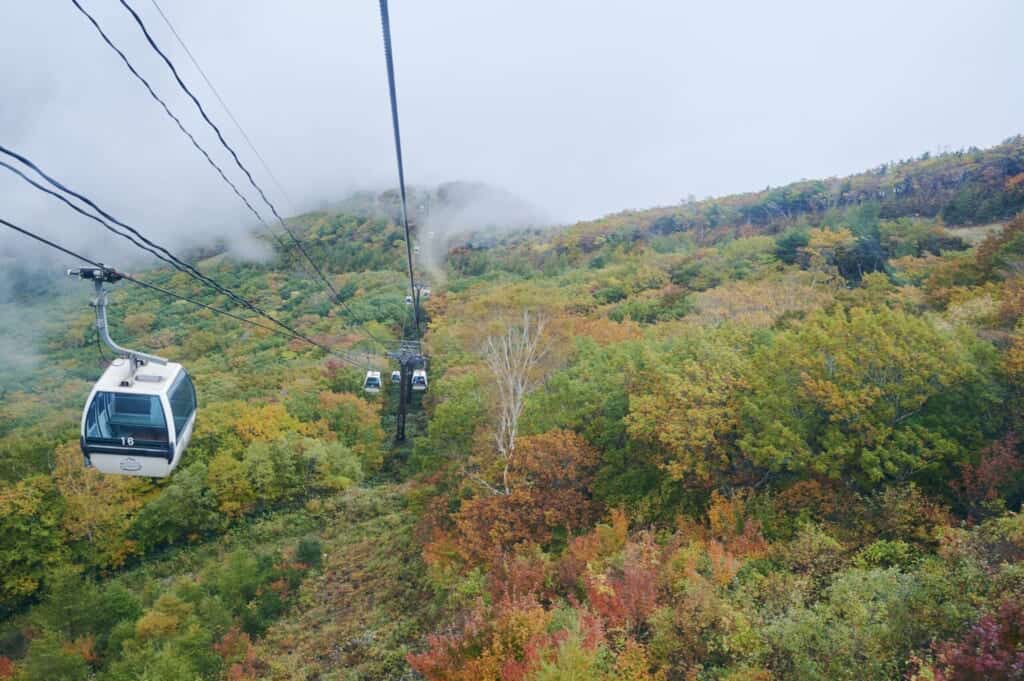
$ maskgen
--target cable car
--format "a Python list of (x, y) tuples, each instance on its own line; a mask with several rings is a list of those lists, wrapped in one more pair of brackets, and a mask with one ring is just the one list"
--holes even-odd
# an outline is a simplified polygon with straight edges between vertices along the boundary
[(371, 394), (376, 394), (380, 392), (382, 386), (381, 379), (381, 373), (378, 371), (367, 371), (363, 386), (364, 391)]
[(191, 438), (196, 418), (196, 395), (191, 378), (180, 364), (168, 362), (162, 365), (152, 362), (132, 368), (137, 359), (131, 357), (115, 359), (97, 382), (90, 395), (81, 420), (81, 446), (86, 463), (103, 473), (161, 478), (169, 475), (179, 464)]
[(401, 383), (401, 372), (398, 370), (393, 370), (391, 373), (391, 381), (393, 384), (397, 384)]
[(428, 287), (424, 287), (420, 289), (420, 294), (423, 299), (428, 299), (430, 296), (430, 290)]
[(414, 304), (413, 303), (413, 298), (410, 294), (405, 297), (405, 304), (410, 305)]
[(70, 269), (66, 274), (93, 281), (97, 296), (95, 301), (97, 334), (116, 356), (92, 389), (82, 415), (80, 441), (85, 463), (104, 473), (162, 478), (168, 476), (179, 464), (191, 438), (196, 418), (197, 404), (195, 389), (187, 372), (181, 365), (156, 356), (119, 346), (110, 336), (107, 319), (107, 292), (103, 284), (118, 282), (124, 277), (111, 267)]
[(427, 375), (425, 370), (421, 369), (417, 369), (413, 371), (412, 378), (412, 389), (415, 391), (427, 391)]

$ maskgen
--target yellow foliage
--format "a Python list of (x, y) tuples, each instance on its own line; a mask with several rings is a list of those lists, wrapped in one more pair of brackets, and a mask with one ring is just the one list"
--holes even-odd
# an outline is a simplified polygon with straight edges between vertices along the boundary
[(171, 614), (154, 611), (149, 611), (140, 618), (136, 624), (136, 634), (140, 639), (159, 638), (163, 638), (176, 631), (180, 622), (178, 618)]
[(106, 567), (118, 567), (137, 550), (136, 542), (129, 540), (127, 535), (132, 514), (143, 504), (142, 483), (136, 478), (105, 475), (84, 466), (78, 443), (70, 442), (56, 447), (55, 454), (54, 481), (66, 504), (66, 511), (62, 516), (62, 525), (67, 538), (72, 541), (87, 540), (97, 554), (94, 560), (97, 564)]
[(670, 374), (659, 372), (649, 377), (649, 389), (630, 398), (630, 412), (627, 418), (629, 433), (635, 437), (666, 448), (670, 456), (662, 465), (674, 480), (683, 480), (692, 475), (703, 481), (710, 480), (714, 471), (727, 468), (729, 461), (729, 442), (739, 425), (739, 409), (737, 394), (744, 384), (743, 379), (730, 370), (687, 359)]
[(783, 314), (797, 312), (807, 312), (824, 307), (833, 299), (833, 292), (823, 285), (814, 285), (812, 273), (798, 272), (777, 278), (754, 281), (737, 281), (694, 295), (696, 311), (686, 318), (693, 323), (708, 326), (731, 321), (759, 328), (769, 327)]
[(210, 488), (218, 499), (219, 510), (228, 515), (234, 517), (242, 515), (251, 509), (255, 501), (255, 494), (245, 474), (245, 469), (243, 464), (228, 452), (220, 451), (208, 465), (207, 481)]
[(136, 634), (141, 639), (166, 637), (176, 632), (181, 624), (192, 614), (193, 608), (191, 604), (183, 601), (173, 594), (165, 593), (159, 597), (154, 606), (141, 617), (136, 624)]
[(1006, 352), (1004, 356), (1003, 363), (1004, 369), (1009, 377), (1019, 386), (1024, 380), (1024, 335), (1019, 333), (1014, 335), (1012, 343), (1010, 347)]
[(851, 245), (855, 240), (851, 230), (844, 228), (836, 230), (814, 228), (808, 231), (809, 240), (806, 248), (809, 250), (819, 252), (826, 250), (831, 250), (841, 246)]
[(144, 334), (150, 330), (156, 318), (153, 313), (145, 312), (126, 315), (122, 322), (123, 327), (135, 335)]
[(648, 657), (646, 648), (635, 640), (628, 638), (622, 651), (616, 658), (614, 677), (620, 681), (663, 681), (666, 677), (666, 670), (660, 670), (654, 673), (650, 671), (651, 663)]
[(237, 419), (234, 424), (234, 430), (246, 446), (256, 441), (268, 441), (276, 439), (282, 434), (301, 430), (301, 423), (296, 419), (288, 414), (283, 404), (276, 403), (257, 407), (251, 407), (245, 410)]

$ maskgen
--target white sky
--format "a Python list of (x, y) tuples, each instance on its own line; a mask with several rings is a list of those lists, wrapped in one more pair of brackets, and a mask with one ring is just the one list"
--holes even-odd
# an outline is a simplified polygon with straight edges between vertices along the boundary
[[(485, 181), (522, 196), (557, 221), (570, 221), (624, 209), (674, 203), (691, 193), (699, 197), (761, 188), (802, 178), (844, 174), (941, 147), (988, 146), (1023, 130), (1024, 4), (1015, 0), (811, 2), (548, 1), (392, 0), (391, 8), (407, 179), (421, 185), (453, 180)], [(384, 188), (396, 182), (377, 3), (372, 0), (160, 0), (162, 6), (300, 208), (340, 198), (353, 188)], [(0, 31), (0, 143), (22, 152), (128, 221), (175, 243), (250, 227), (251, 218), (68, 0), (5, 3)], [(225, 168), (230, 164), (117, 0), (81, 0)], [(3, 171), (0, 176), (0, 215), (98, 255), (110, 242), (101, 228), (76, 217)], [(266, 189), (274, 188), (172, 37), (149, 0), (130, 0)], [(0, 246), (22, 238), (3, 232)]]

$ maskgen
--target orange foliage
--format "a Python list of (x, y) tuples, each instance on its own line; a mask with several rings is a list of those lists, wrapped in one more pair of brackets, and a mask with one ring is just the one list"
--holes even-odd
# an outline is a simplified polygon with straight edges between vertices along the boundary
[(666, 671), (662, 670), (654, 674), (650, 672), (651, 664), (645, 647), (633, 639), (627, 639), (621, 653), (617, 656), (615, 668), (616, 678), (622, 681), (664, 681)]
[(573, 432), (557, 430), (535, 436), (520, 438), (517, 445), (516, 456), (510, 471), (514, 486), (510, 494), (494, 494), (464, 502), (454, 518), (458, 533), (456, 541), (464, 558), (471, 563), (494, 562), (520, 544), (545, 544), (551, 540), (555, 528), (563, 528), (570, 532), (586, 527), (593, 521), (597, 509), (588, 492), (598, 460), (596, 451)]
[(626, 320), (622, 322), (616, 322), (606, 318), (571, 318), (569, 325), (569, 337), (585, 337), (603, 346), (640, 339), (642, 335), (640, 325), (630, 320)]
[(743, 563), (741, 559), (727, 549), (725, 545), (714, 539), (704, 541), (696, 540), (675, 552), (669, 564), (671, 574), (675, 580), (682, 578), (685, 582), (695, 585), (707, 585), (711, 587), (723, 587), (729, 584), (737, 574)]
[(600, 562), (617, 554), (624, 548), (627, 540), (629, 523), (625, 512), (620, 509), (613, 509), (609, 515), (609, 524), (598, 524), (590, 533), (573, 538), (558, 564), (558, 576), (560, 584), (565, 588), (570, 589), (576, 586), (588, 565), (599, 565)]
[(989, 275), (994, 274), (997, 267), (997, 256), (1002, 248), (1010, 243), (1024, 231), (1024, 212), (1006, 224), (1001, 231), (990, 234), (977, 247), (975, 251), (976, 262), (983, 272)]
[(260, 662), (248, 634), (240, 631), (237, 627), (233, 627), (224, 636), (219, 643), (214, 644), (214, 649), (222, 658), (228, 666), (228, 681), (251, 681), (257, 678), (260, 672)]
[(13, 679), (16, 673), (16, 669), (12, 660), (5, 656), (0, 655), (0, 679)]
[(1013, 327), (1024, 314), (1024, 280), (1020, 277), (1015, 277), (1006, 281), (1002, 287), (999, 297), (998, 318), (1004, 327)]
[(773, 504), (778, 514), (783, 516), (796, 515), (802, 512), (808, 513), (815, 520), (824, 520), (829, 518), (845, 506), (842, 494), (835, 481), (803, 480), (792, 485), (778, 494), (773, 500)]
[(64, 653), (80, 657), (90, 664), (98, 662), (99, 657), (95, 650), (95, 636), (86, 636), (63, 644), (62, 649)]
[(730, 583), (742, 567), (742, 561), (728, 551), (720, 542), (712, 540), (707, 543), (706, 552), (711, 580), (716, 586), (723, 587)]
[(488, 574), (488, 588), (494, 601), (504, 600), (515, 601), (531, 596), (547, 598), (555, 594), (545, 593), (545, 585), (550, 572), (550, 566), (543, 558), (543, 554), (532, 556), (522, 554), (505, 558), (498, 564), (493, 566)]
[(719, 540), (708, 543), (710, 553), (712, 544), (729, 549), (730, 554), (743, 558), (755, 558), (764, 556), (768, 549), (768, 544), (761, 533), (761, 523), (756, 519), (746, 517), (752, 496), (750, 489), (733, 494), (729, 499), (716, 491), (712, 492), (710, 505), (707, 514), (711, 538)]

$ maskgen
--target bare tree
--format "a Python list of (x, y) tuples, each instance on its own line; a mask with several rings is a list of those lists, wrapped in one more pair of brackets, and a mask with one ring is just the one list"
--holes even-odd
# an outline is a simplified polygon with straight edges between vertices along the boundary
[(521, 323), (509, 323), (501, 335), (488, 337), (483, 348), (484, 359), (494, 376), (497, 392), (497, 425), (494, 437), (497, 452), (503, 463), (501, 490), (484, 483), (492, 492), (510, 494), (512, 486), (509, 477), (509, 472), (514, 460), (519, 421), (523, 411), (526, 397), (542, 383), (544, 377), (540, 367), (549, 350), (543, 339), (547, 319), (540, 315), (531, 316), (528, 310), (524, 310)]

